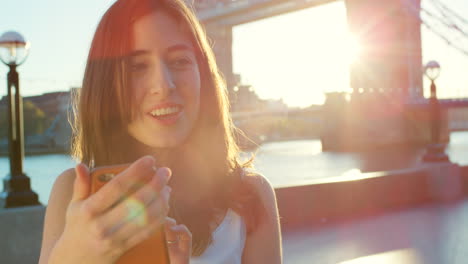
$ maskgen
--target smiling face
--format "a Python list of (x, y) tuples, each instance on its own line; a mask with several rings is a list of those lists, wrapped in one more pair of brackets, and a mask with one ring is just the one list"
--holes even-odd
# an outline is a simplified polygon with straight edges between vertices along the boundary
[(129, 63), (129, 67), (134, 106), (132, 119), (127, 128), (130, 135), (151, 149), (168, 148), (180, 145), (190, 134), (197, 120), (200, 106), (200, 89), (201, 83), (199, 69), (194, 49), (188, 34), (178, 22), (172, 17), (163, 12), (154, 12), (137, 20), (133, 27), (133, 45)]

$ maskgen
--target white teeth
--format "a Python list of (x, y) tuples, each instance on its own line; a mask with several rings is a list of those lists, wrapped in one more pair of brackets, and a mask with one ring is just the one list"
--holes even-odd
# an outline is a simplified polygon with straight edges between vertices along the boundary
[(164, 108), (151, 111), (150, 114), (153, 116), (159, 116), (171, 114), (175, 113), (179, 111), (179, 107), (170, 107), (168, 108)]

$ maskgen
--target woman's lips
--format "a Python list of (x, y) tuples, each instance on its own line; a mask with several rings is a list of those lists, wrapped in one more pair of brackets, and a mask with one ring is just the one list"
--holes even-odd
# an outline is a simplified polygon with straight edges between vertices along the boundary
[(179, 119), (182, 114), (182, 113), (180, 110), (179, 112), (172, 114), (160, 116), (154, 116), (150, 114), (149, 116), (158, 122), (159, 123), (168, 126), (175, 124)]
[(163, 105), (159, 105), (152, 110), (148, 114), (152, 119), (163, 125), (170, 126), (170, 125), (174, 125), (178, 121), (182, 114), (183, 109), (181, 105), (173, 104), (165, 104)]

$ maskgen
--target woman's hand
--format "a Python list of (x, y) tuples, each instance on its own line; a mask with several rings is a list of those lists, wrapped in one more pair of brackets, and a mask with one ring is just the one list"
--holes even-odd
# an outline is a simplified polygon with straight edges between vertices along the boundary
[(138, 160), (95, 193), (89, 196), (90, 188), (90, 177), (88, 168), (81, 164), (76, 167), (76, 175), (72, 199), (67, 209), (65, 226), (62, 234), (51, 253), (48, 263), (85, 263), (89, 264), (98, 263), (113, 263), (124, 253), (134, 246), (151, 236), (164, 223), (169, 207), (168, 203), (170, 194), (170, 187), (166, 185), (172, 172), (167, 168), (160, 168), (156, 170), (154, 158), (148, 156)]
[(192, 234), (185, 225), (177, 225), (176, 221), (172, 218), (166, 217), (165, 228), (166, 238), (171, 264), (188, 264), (190, 261), (191, 252), (192, 244)]

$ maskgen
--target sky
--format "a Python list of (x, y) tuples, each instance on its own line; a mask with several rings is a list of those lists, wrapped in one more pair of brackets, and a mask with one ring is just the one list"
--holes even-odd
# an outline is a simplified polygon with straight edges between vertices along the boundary
[(261, 98), (282, 98), (286, 103), (301, 106), (306, 106), (312, 103), (322, 103), (324, 99), (324, 92), (336, 90), (344, 91), (349, 89), (349, 64), (352, 51), (348, 50), (349, 36), (347, 28), (345, 7), (343, 1), (330, 4), (303, 10), (235, 27), (233, 41), (233, 64), (235, 72), (241, 73), (242, 81), (253, 86)]
[[(61, 90), (67, 90), (71, 87), (81, 86), (86, 59), (94, 32), (101, 17), (114, 0), (83, 0), (75, 1), (53, 0), (19, 0), (9, 1), (3, 0), (0, 18), (0, 33), (11, 30), (21, 33), (31, 45), (29, 57), (18, 69), (20, 76), (20, 87), (22, 96), (39, 94)], [(6, 94), (6, 75), (9, 69), (0, 65), (0, 95)]]
[[(243, 83), (252, 85), (260, 97), (266, 99), (283, 99), (288, 105), (304, 107), (313, 104), (323, 103), (324, 97), (322, 93), (332, 91), (349, 91), (349, 63), (353, 58), (358, 46), (347, 30), (345, 5), (342, 0), (333, 3), (234, 27), (233, 32), (233, 67), (235, 72), (241, 74)], [(0, 33), (11, 30), (19, 31), (31, 44), (30, 55), (24, 64), (19, 68), (21, 93), (25, 96), (67, 90), (71, 87), (81, 86), (84, 68), (92, 37), (98, 22), (105, 11), (115, 0), (86, 0), (74, 1), (52, 0), (16, 0), (14, 1), (3, 1), (0, 19)], [(441, 64), (441, 75), (437, 82), (441, 97), (468, 96), (468, 58), (448, 45), (422, 26), (423, 50), (423, 61), (436, 60)], [(468, 18), (468, 0), (440, 0), (464, 16)], [(7, 67), (0, 65), (0, 96), (6, 94), (6, 79)], [(427, 3), (428, 9), (432, 0), (423, 0), (423, 5)], [(426, 91), (429, 84), (425, 83)]]

